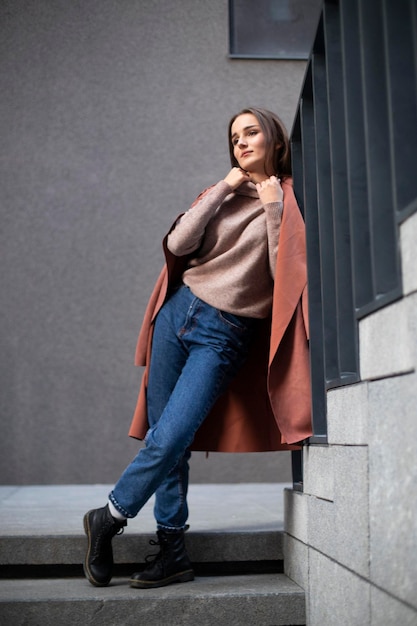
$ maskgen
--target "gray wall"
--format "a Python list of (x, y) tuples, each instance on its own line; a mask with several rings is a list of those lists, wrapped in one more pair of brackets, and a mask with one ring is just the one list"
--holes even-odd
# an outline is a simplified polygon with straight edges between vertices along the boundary
[[(134, 348), (146, 300), (163, 261), (160, 241), (175, 215), (188, 207), (200, 189), (223, 177), (228, 170), (226, 126), (231, 114), (249, 104), (271, 107), (291, 127), (305, 68), (304, 62), (230, 60), (227, 56), (228, 42), (227, 0), (196, 1), (62, 0), (13, 0), (0, 3), (0, 92), (1, 260), (0, 355), (1, 397), (0, 482), (12, 484), (113, 482), (137, 450), (138, 443), (126, 438), (142, 371), (133, 367)], [(202, 452), (193, 458), (194, 481), (265, 480), (289, 480), (289, 453), (257, 455), (211, 455), (206, 461)]]

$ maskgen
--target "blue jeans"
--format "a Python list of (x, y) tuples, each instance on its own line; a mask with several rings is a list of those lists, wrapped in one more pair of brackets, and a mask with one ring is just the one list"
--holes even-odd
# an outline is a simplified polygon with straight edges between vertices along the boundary
[(256, 320), (219, 311), (193, 295), (189, 288), (183, 285), (172, 295), (159, 312), (155, 323), (147, 395), (148, 418), (150, 427), (145, 438), (145, 444), (120, 478), (110, 495), (110, 499), (118, 511), (128, 518), (134, 517), (152, 495), (156, 495), (154, 513), (158, 528), (169, 530), (184, 528), (188, 515), (187, 501), (189, 448), (199, 427), (217, 399), (225, 390), (245, 360)]

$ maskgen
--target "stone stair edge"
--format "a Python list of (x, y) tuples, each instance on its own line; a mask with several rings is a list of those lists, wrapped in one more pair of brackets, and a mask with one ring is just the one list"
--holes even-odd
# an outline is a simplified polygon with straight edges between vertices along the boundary
[(77, 623), (99, 624), (105, 626), (123, 622), (124, 626), (136, 625), (139, 620), (149, 626), (158, 626), (165, 622), (168, 614), (170, 626), (211, 626), (214, 622), (218, 626), (252, 626), (257, 623), (278, 626), (305, 625), (305, 599), (303, 590), (285, 575), (267, 574), (220, 576), (211, 578), (198, 577), (191, 583), (175, 585), (163, 588), (144, 590), (131, 589), (125, 579), (114, 579), (108, 588), (94, 588), (83, 579), (27, 580), (23, 581), (7, 580), (0, 585), (0, 622), (18, 626), (29, 623), (47, 626), (58, 623), (62, 626)]
[[(199, 532), (186, 534), (186, 541), (187, 547), (191, 560), (195, 562), (240, 561), (256, 561), (283, 560), (283, 532), (277, 531), (260, 533), (221, 533)], [(83, 561), (86, 547), (86, 536), (80, 535), (53, 536), (49, 535), (28, 537), (3, 537), (0, 543), (0, 564), (7, 565), (28, 565), (32, 564), (41, 565), (76, 564)], [(155, 534), (132, 534), (114, 538), (113, 547), (115, 562), (124, 563), (143, 562), (146, 555), (155, 552), (155, 547), (149, 545), (149, 541), (155, 538)]]

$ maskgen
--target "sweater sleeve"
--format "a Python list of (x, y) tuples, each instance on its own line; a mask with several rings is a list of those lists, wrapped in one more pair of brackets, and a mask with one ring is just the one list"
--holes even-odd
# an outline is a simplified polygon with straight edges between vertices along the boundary
[(268, 244), (269, 265), (272, 278), (275, 279), (275, 275), (277, 258), (279, 237), (282, 218), (283, 206), (283, 202), (272, 202), (264, 205), (264, 208), (266, 216), (266, 221)]
[(206, 226), (224, 200), (232, 191), (230, 185), (222, 180), (212, 187), (207, 191), (202, 193), (193, 204), (190, 209), (179, 218), (167, 238), (167, 246), (171, 253), (177, 256), (181, 256), (189, 254), (198, 249), (204, 236)]

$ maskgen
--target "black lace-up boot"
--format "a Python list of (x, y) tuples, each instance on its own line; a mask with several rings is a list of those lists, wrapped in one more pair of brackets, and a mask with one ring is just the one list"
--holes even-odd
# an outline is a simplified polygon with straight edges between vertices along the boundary
[(143, 572), (133, 574), (130, 580), (130, 586), (137, 588), (152, 588), (165, 586), (177, 582), (184, 582), (194, 580), (194, 575), (189, 558), (186, 552), (184, 540), (184, 530), (167, 532), (169, 531), (157, 530), (158, 541), (150, 541), (150, 545), (158, 545), (161, 551), (156, 555), (151, 555), (146, 558), (147, 566)]
[(110, 581), (112, 576), (113, 560), (113, 554), (111, 542), (114, 535), (123, 533), (123, 527), (127, 525), (127, 520), (119, 521), (114, 519), (111, 515), (107, 504), (105, 507), (91, 510), (84, 515), (84, 528), (88, 538), (88, 547), (84, 565), (84, 573), (91, 584), (95, 586), (106, 586)]

